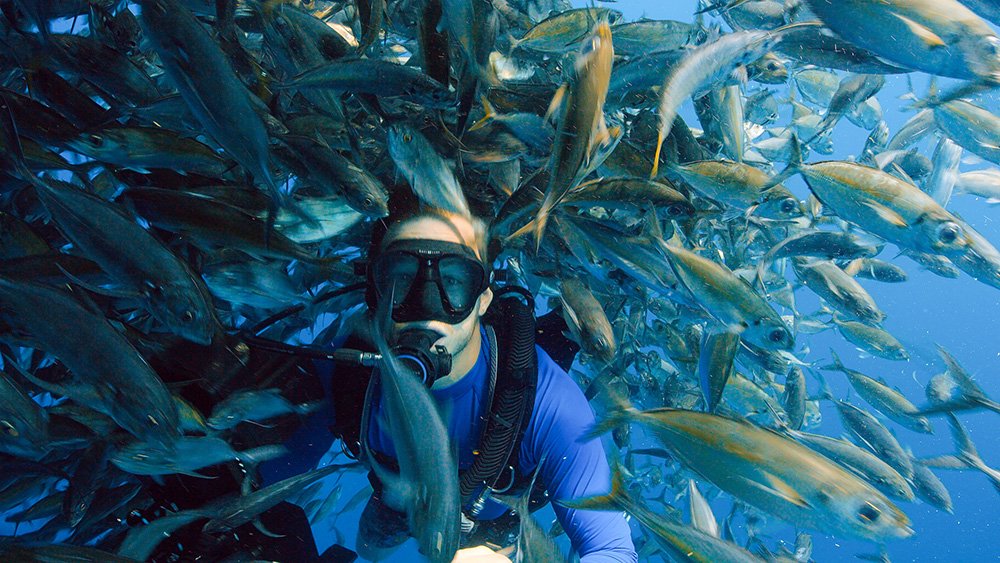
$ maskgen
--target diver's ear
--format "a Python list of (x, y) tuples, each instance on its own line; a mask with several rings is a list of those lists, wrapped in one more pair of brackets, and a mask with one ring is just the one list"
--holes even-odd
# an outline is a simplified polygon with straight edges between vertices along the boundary
[(489, 287), (481, 294), (479, 302), (479, 306), (478, 315), (481, 318), (485, 314), (489, 307), (493, 299), (493, 295), (492, 288)]

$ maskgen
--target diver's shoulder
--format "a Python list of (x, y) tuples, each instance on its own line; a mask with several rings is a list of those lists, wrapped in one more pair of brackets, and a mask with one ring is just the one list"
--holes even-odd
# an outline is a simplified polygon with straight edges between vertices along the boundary
[(535, 403), (536, 407), (555, 406), (568, 403), (575, 404), (587, 404), (588, 402), (576, 381), (552, 359), (544, 349), (536, 345), (536, 350), (538, 362), (538, 377)]

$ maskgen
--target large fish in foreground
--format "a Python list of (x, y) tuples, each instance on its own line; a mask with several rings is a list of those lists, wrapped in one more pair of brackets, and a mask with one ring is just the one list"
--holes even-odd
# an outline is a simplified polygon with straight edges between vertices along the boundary
[(640, 411), (623, 402), (616, 405), (590, 433), (601, 434), (627, 422), (637, 422), (647, 426), (679, 462), (723, 490), (756, 508), (803, 527), (841, 535), (881, 542), (908, 537), (913, 534), (908, 517), (878, 490), (833, 462), (802, 445), (770, 430), (747, 423), (706, 413), (665, 408)]
[(219, 330), (209, 294), (203, 283), (184, 262), (115, 205), (97, 196), (65, 184), (53, 185), (37, 182), (36, 192), (62, 233), (72, 242), (76, 249), (95, 261), (118, 283), (125, 286), (126, 291), (135, 293), (154, 317), (178, 335), (200, 344), (209, 344)]
[[(739, 68), (756, 60), (775, 47), (783, 32), (783, 28), (775, 31), (740, 31), (723, 36), (714, 41), (692, 50), (676, 65), (666, 77), (662, 85), (658, 109), (659, 127), (651, 177), (657, 176), (662, 145), (668, 136), (682, 103), (702, 90), (726, 78)], [(795, 24), (787, 29), (801, 27)]]
[(924, 253), (939, 254), (949, 257), (962, 255), (968, 247), (968, 237), (956, 218), (920, 189), (886, 172), (848, 161), (831, 161), (808, 164), (802, 163), (797, 141), (793, 143), (792, 161), (787, 169), (772, 180), (775, 186), (797, 172), (801, 174), (812, 192), (823, 205), (831, 209), (841, 218), (900, 247)]
[(956, 0), (807, 0), (806, 4), (822, 21), (841, 37), (858, 46), (869, 50), (892, 63), (931, 74), (994, 84), (1000, 81), (1000, 39), (988, 24)]
[(400, 472), (395, 473), (373, 460), (372, 467), (384, 486), (384, 499), (387, 505), (406, 514), (410, 532), (416, 539), (422, 553), (432, 562), (449, 563), (459, 547), (461, 504), (455, 458), (445, 424), (428, 389), (396, 359), (382, 335), (377, 333), (376, 339), (382, 358), (379, 383), (387, 426), (392, 437)]
[(588, 162), (596, 146), (608, 139), (610, 135), (604, 120), (603, 109), (608, 90), (614, 53), (610, 28), (607, 20), (600, 20), (594, 27), (590, 35), (584, 42), (574, 64), (569, 84), (562, 89), (561, 99), (553, 100), (563, 106), (550, 162), (550, 177), (541, 206), (532, 224), (537, 247), (540, 243), (550, 213), (566, 194), (580, 182), (579, 173)]
[(618, 465), (613, 464), (612, 489), (607, 495), (561, 502), (567, 506), (578, 509), (623, 510), (632, 516), (653, 533), (654, 542), (671, 556), (671, 560), (705, 563), (756, 563), (764, 560), (731, 542), (724, 540), (691, 526), (687, 526), (659, 515), (629, 496), (626, 492), (621, 469)]
[(178, 437), (180, 424), (175, 404), (167, 388), (150, 366), (129, 342), (100, 313), (82, 305), (66, 293), (47, 286), (0, 277), (0, 335), (9, 342), (34, 347), (54, 355), (77, 378), (86, 383), (94, 401), (79, 401), (113, 418), (117, 424), (139, 439), (162, 445), (169, 445)]
[(271, 193), (275, 210), (281, 201), (278, 188), (269, 167), (268, 133), (263, 120), (254, 105), (250, 92), (239, 79), (222, 50), (186, 7), (177, 0), (141, 0), (140, 4), (143, 33), (159, 55), (166, 72), (191, 111), (209, 135), (252, 175), (267, 186)]
[(668, 257), (679, 280), (701, 306), (729, 329), (740, 334), (741, 338), (759, 347), (771, 350), (789, 350), (794, 344), (794, 336), (773, 308), (745, 282), (724, 266), (688, 250), (661, 242), (660, 247)]

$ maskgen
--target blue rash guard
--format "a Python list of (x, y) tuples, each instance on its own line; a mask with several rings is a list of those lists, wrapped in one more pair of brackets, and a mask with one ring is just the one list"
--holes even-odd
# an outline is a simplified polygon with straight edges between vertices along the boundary
[[(538, 478), (553, 500), (580, 498), (606, 494), (610, 489), (610, 471), (601, 442), (598, 438), (581, 443), (576, 440), (593, 425), (595, 419), (592, 409), (579, 387), (547, 353), (536, 345), (538, 364), (537, 390), (531, 419), (519, 448), (519, 475), (531, 475), (542, 460)], [(467, 375), (451, 386), (431, 391), (438, 404), (459, 453), (459, 466), (464, 469), (471, 466), (487, 409), (489, 345), (483, 330), (481, 351), (476, 363)], [(629, 526), (621, 512), (595, 511), (569, 509), (553, 501), (553, 510), (584, 563), (635, 563), (637, 559)], [(263, 463), (261, 469), (266, 484), (313, 469), (331, 444), (329, 429), (334, 415), (331, 409), (308, 417), (304, 424), (286, 444), (292, 455)], [(395, 458), (390, 436), (381, 431), (378, 393), (371, 410), (368, 434), (369, 447), (378, 452)], [(320, 378), (328, 398), (334, 391), (330, 363), (319, 366)], [(506, 508), (494, 501), (488, 501), (479, 519), (493, 519), (503, 514)]]

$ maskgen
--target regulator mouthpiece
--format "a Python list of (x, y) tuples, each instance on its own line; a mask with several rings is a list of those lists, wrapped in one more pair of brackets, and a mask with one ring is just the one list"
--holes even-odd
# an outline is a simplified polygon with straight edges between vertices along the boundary
[(397, 359), (409, 370), (414, 373), (429, 389), (436, 380), (449, 374), (452, 366), (452, 356), (442, 345), (432, 345), (441, 336), (434, 331), (425, 329), (408, 329), (399, 334), (395, 345), (392, 350)]

